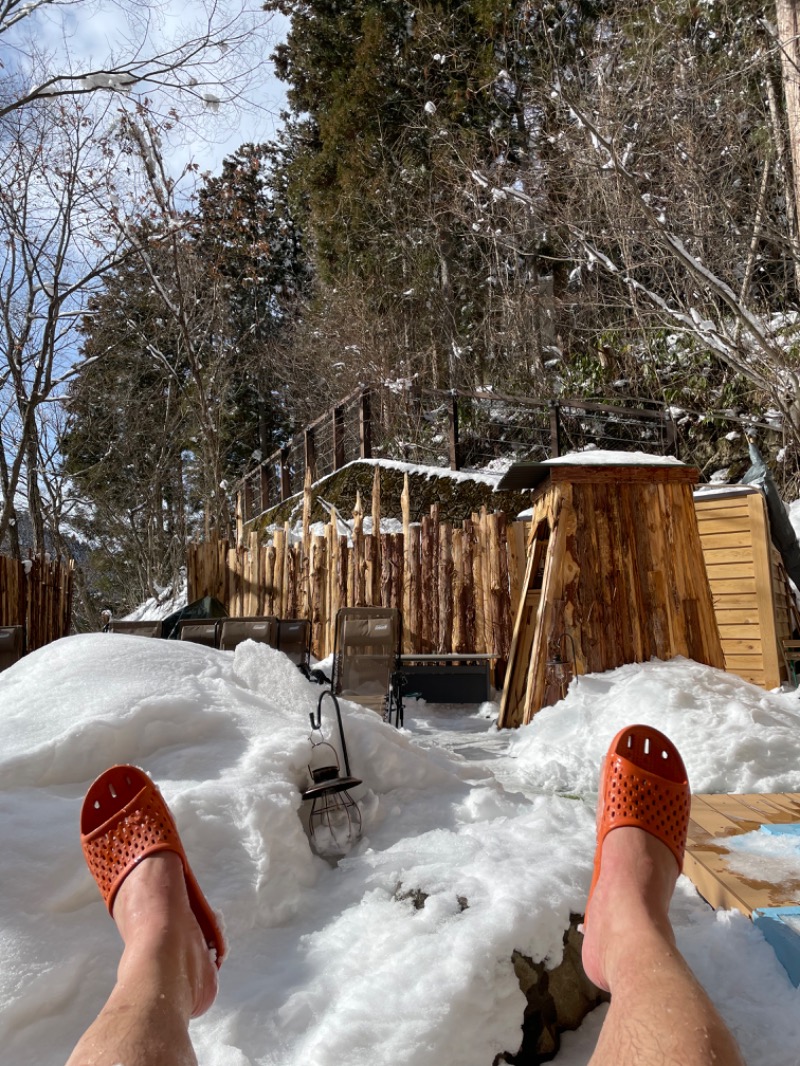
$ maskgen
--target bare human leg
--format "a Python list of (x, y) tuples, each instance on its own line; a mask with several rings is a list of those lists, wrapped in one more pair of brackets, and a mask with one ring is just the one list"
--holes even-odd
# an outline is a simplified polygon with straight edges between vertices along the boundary
[(612, 992), (611, 1005), (589, 1066), (745, 1066), (738, 1045), (676, 947), (667, 911), (678, 874), (676, 859), (663, 843), (645, 831), (632, 827), (619, 827), (604, 839), (600, 875), (594, 891), (583, 948), (583, 964), (588, 977), (598, 986)]
[(217, 986), (217, 972), (188, 901), (181, 859), (173, 852), (162, 852), (143, 859), (125, 879), (114, 902), (113, 916), (125, 944), (115, 985), (101, 1013), (81, 1039), (66, 1066), (144, 1066), (196, 1066), (197, 1061), (188, 1033), (189, 1018), (203, 1013), (214, 1002)]

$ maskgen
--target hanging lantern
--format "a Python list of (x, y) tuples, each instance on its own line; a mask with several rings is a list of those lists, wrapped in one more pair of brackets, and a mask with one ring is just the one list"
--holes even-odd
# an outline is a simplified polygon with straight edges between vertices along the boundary
[[(563, 632), (560, 638), (552, 639), (548, 644), (548, 656), (545, 666), (545, 694), (543, 706), (549, 706), (565, 698), (571, 681), (577, 674), (577, 669), (575, 647), (573, 639), (569, 633)], [(569, 651), (567, 647), (567, 641), (569, 645)]]
[[(316, 712), (309, 715), (312, 731), (309, 738), (312, 746), (308, 767), (311, 785), (302, 792), (302, 800), (310, 800), (309, 830), (314, 848), (318, 854), (328, 857), (341, 856), (347, 853), (360, 836), (362, 827), (361, 811), (349, 791), (363, 782), (351, 775), (339, 704), (335, 695), (327, 689), (320, 695)], [(344, 763), (344, 775), (335, 747), (324, 738), (322, 731), (321, 707), (325, 696), (332, 698), (336, 712), (341, 749)]]

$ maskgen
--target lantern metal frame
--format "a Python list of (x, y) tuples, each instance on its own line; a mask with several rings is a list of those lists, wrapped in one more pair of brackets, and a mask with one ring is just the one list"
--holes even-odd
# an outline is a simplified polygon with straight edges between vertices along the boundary
[[(353, 843), (361, 834), (362, 820), (359, 806), (350, 794), (350, 790), (363, 782), (352, 775), (343, 727), (339, 702), (332, 691), (326, 690), (320, 694), (316, 712), (310, 713), (312, 756), (314, 751), (324, 747), (330, 749), (331, 759), (325, 765), (313, 767), (310, 761), (308, 765), (309, 774), (313, 783), (301, 793), (302, 799), (312, 801), (309, 816), (309, 831), (313, 841), (317, 829), (325, 826), (333, 840), (342, 845), (335, 823), (336, 817), (343, 816), (347, 825), (345, 844)], [(322, 703), (327, 696), (334, 702), (345, 774), (341, 774), (341, 765), (335, 749), (331, 743), (325, 739), (322, 730)], [(314, 733), (319, 733), (323, 739), (315, 742), (313, 738)]]

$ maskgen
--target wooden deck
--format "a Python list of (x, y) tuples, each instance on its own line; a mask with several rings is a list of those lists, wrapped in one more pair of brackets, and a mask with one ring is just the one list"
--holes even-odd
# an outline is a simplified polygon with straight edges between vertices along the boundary
[(777, 883), (752, 879), (729, 868), (727, 858), (730, 853), (724, 842), (730, 837), (759, 830), (764, 826), (794, 827), (800, 843), (800, 794), (693, 795), (684, 870), (702, 896), (716, 909), (737, 909), (752, 919), (772, 946), (795, 986), (800, 986), (800, 874)]
[(762, 825), (800, 823), (800, 794), (760, 794), (726, 795), (693, 795), (684, 872), (693, 882), (702, 896), (716, 909), (737, 908), (749, 918), (756, 909), (800, 905), (800, 878), (776, 885), (750, 880), (728, 869), (726, 858), (725, 838), (757, 830)]

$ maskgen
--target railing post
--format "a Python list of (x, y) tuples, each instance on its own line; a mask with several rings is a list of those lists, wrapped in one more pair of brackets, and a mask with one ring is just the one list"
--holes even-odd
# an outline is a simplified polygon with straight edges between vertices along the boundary
[(254, 500), (254, 486), (250, 476), (244, 479), (244, 508), (243, 519), (245, 524), (253, 518), (255, 513)]
[(455, 392), (451, 396), (448, 412), (449, 430), (449, 440), (450, 466), (452, 470), (457, 471), (460, 469), (459, 452), (459, 421), (458, 398)]
[(332, 426), (333, 438), (334, 470), (338, 470), (345, 465), (344, 432), (344, 409), (340, 406), (336, 406), (333, 411), (333, 417)]
[(665, 425), (665, 431), (664, 450), (666, 454), (670, 454), (679, 459), (679, 437), (675, 421), (670, 411), (666, 408), (662, 411), (662, 415)]
[(289, 456), (289, 448), (285, 446), (280, 451), (280, 492), (281, 502), (283, 502), (291, 495), (291, 491), (288, 462)]
[(262, 512), (268, 509), (271, 505), (270, 496), (269, 473), (269, 468), (266, 462), (263, 461), (259, 469), (260, 475), (261, 503), (261, 508)]
[(312, 481), (316, 481), (317, 476), (316, 465), (316, 450), (314, 428), (307, 428), (304, 433), (304, 451), (305, 467), (306, 471), (310, 473)]
[(551, 458), (555, 458), (559, 457), (561, 453), (560, 446), (560, 406), (557, 402), (551, 401), (549, 405), (550, 411), (550, 426)]
[(371, 408), (371, 400), (369, 388), (364, 388), (360, 398), (360, 458), (369, 460), (372, 456)]

